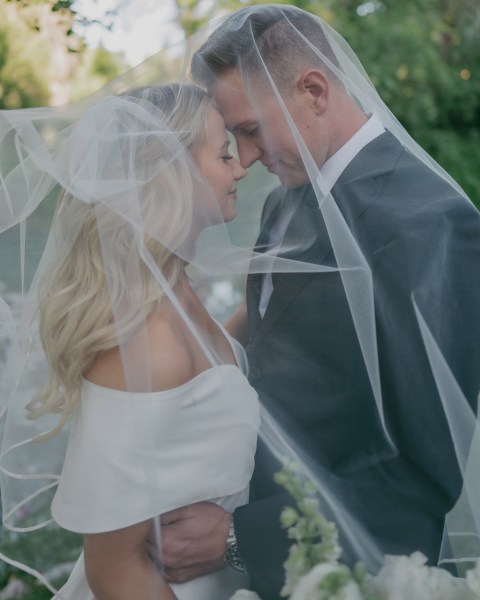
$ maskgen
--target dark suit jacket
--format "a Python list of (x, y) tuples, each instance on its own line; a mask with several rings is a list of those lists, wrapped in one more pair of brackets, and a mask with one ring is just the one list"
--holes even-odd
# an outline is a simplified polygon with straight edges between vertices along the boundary
[[(297, 447), (302, 459), (318, 470), (331, 493), (365, 529), (381, 553), (406, 554), (419, 549), (435, 564), (438, 558), (445, 516), (459, 495), (461, 479), (448, 428), (412, 304), (411, 292), (463, 393), (474, 408), (480, 385), (479, 325), (480, 287), (480, 214), (439, 177), (410, 155), (388, 131), (367, 145), (346, 168), (331, 193), (372, 272), (381, 391), (387, 426), (395, 446), (387, 442), (339, 272), (273, 275), (274, 289), (263, 320), (258, 313), (261, 275), (250, 275), (247, 290), (250, 338), (247, 348), (251, 380), (264, 406)], [(235, 525), (241, 553), (247, 564), (253, 586), (264, 600), (277, 599), (284, 578), (283, 565), (290, 544), (279, 524), (279, 514), (290, 499), (271, 480), (279, 466), (261, 437), (252, 484), (251, 503), (235, 512)], [(259, 243), (285, 203), (299, 203), (285, 237), (303, 242), (290, 256), (304, 261), (335, 266), (335, 258), (313, 190), (308, 186), (296, 190), (276, 189), (267, 200)], [(372, 570), (379, 566), (377, 558), (351, 545), (345, 522), (338, 521), (347, 564), (362, 559)], [(325, 507), (328, 516), (339, 518)]]

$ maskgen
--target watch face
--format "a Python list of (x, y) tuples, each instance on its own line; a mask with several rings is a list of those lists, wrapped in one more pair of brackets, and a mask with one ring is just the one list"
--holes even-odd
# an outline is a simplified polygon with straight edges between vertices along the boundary
[(239, 551), (235, 533), (233, 518), (232, 519), (229, 528), (227, 539), (227, 546), (225, 554), (225, 561), (229, 567), (240, 573), (246, 573), (247, 571), (245, 564), (242, 559)]
[(246, 572), (246, 567), (240, 555), (237, 543), (233, 542), (228, 545), (225, 556), (225, 560), (228, 565), (237, 572), (244, 573)]

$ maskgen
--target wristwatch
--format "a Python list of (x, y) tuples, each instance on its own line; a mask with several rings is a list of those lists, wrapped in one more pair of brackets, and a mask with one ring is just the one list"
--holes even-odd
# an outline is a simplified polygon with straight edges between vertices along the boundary
[(229, 527), (227, 539), (227, 544), (224, 559), (227, 565), (236, 571), (240, 573), (246, 573), (247, 571), (246, 566), (244, 562), (241, 557), (239, 550), (234, 527), (233, 514), (231, 520)]

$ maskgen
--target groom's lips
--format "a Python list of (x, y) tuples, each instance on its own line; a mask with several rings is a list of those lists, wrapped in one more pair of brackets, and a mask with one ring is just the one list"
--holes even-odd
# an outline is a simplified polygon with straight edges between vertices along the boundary
[(277, 173), (279, 167), (278, 163), (268, 163), (264, 165), (270, 173), (278, 174)]

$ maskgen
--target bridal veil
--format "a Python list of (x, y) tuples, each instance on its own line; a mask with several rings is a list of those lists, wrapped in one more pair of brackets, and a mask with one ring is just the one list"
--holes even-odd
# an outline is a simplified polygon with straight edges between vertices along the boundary
[[(16, 536), (34, 536), (45, 527), (56, 535), (50, 507), (63, 464), (71, 410), (66, 399), (50, 397), (52, 410), (40, 411), (34, 419), (28, 409), (49, 382), (47, 359), (39, 334), (39, 309), (49, 298), (55, 283), (79, 236), (94, 228), (98, 233), (97, 269), (102, 269), (108, 285), (98, 290), (92, 280), (91, 311), (95, 311), (95, 295), (106, 296), (112, 319), (99, 315), (84, 336), (95, 336), (97, 327), (109, 328), (120, 349), (129, 391), (149, 390), (149, 350), (147, 341), (131, 356), (131, 336), (141, 340), (152, 311), (162, 296), (169, 299), (214, 367), (222, 361), (177, 298), (166, 269), (158, 266), (163, 251), (183, 259), (196, 291), (216, 319), (225, 320), (242, 301), (246, 276), (274, 277), (279, 273), (339, 276), (371, 394), (382, 451), (396, 456), (410, 443), (412, 455), (438, 485), (453, 474), (456, 484), (445, 529), (445, 560), (468, 560), (480, 557), (480, 489), (477, 474), (480, 467), (480, 444), (477, 416), (477, 399), (480, 387), (479, 340), (479, 213), (457, 183), (413, 140), (382, 101), (352, 49), (340, 35), (319, 18), (286, 5), (265, 5), (245, 9), (215, 22), (187, 42), (165, 50), (89, 98), (67, 107), (1, 111), (0, 116), (0, 258), (2, 286), (0, 304), (1, 414), (3, 434), (0, 461), (4, 527)], [(426, 266), (411, 280), (407, 268), (391, 272), (407, 321), (392, 308), (391, 290), (377, 282), (378, 263), (365, 250), (356, 206), (339, 207), (331, 192), (332, 183), (312, 150), (308, 131), (300, 129), (292, 113), (284, 62), (298, 60), (298, 47), (305, 62), (324, 73), (364, 115), (373, 115), (404, 149), (458, 198), (467, 225), (468, 248), (459, 258), (454, 235), (456, 226), (447, 212), (436, 225), (441, 231), (426, 254), (414, 257), (417, 264)], [(304, 181), (282, 181), (289, 187), (308, 186), (324, 227), (325, 259), (309, 255), (316, 234), (307, 226), (257, 242), (264, 199), (278, 184), (279, 167), (272, 163), (268, 170), (257, 162), (238, 186), (237, 218), (225, 224), (211, 189), (184, 143), (190, 132), (175, 126), (175, 115), (183, 87), (195, 82), (211, 90), (218, 82), (222, 65), (213, 73), (204, 41), (219, 27), (211, 39), (224, 46), (224, 62), (234, 61), (250, 104), (262, 124), (265, 90), (274, 99), (301, 157), (305, 175)], [(382, 560), (374, 541), (332, 490), (329, 467), (314, 462), (289, 433), (288, 416), (279, 424), (264, 406), (260, 436), (276, 456), (294, 458), (317, 485), (321, 500), (368, 568), (376, 569)], [(386, 385), (382, 356), (392, 352), (412, 422), (414, 439), (406, 440), (396, 419), (395, 392)], [(169, 63), (169, 81), (179, 81), (179, 94), (166, 112), (159, 109), (142, 89), (165, 82), (159, 64)], [(83, 324), (75, 320), (77, 298), (70, 306), (57, 305), (65, 312), (61, 336), (76, 334)], [(52, 566), (12, 550), (8, 558), (44, 575)], [(407, 383), (419, 374), (429, 381), (428, 408)], [(450, 346), (461, 314), (468, 320), (461, 345)], [(379, 186), (364, 192), (375, 195), (388, 212), (389, 195)], [(451, 303), (449, 287), (458, 281), (466, 290)], [(274, 130), (264, 129), (262, 136), (275, 155)], [(446, 447), (447, 461), (434, 464), (438, 446)], [(277, 36), (263, 37), (267, 22), (277, 26)], [(442, 436), (428, 422), (440, 419)], [(296, 370), (296, 357), (292, 355), (286, 369)], [(287, 220), (293, 217), (296, 206), (286, 206)], [(47, 351), (55, 352), (55, 339), (51, 339)], [(83, 272), (71, 276), (72, 287)], [(238, 135), (258, 135), (253, 129)], [(270, 60), (276, 43), (276, 60)]]

